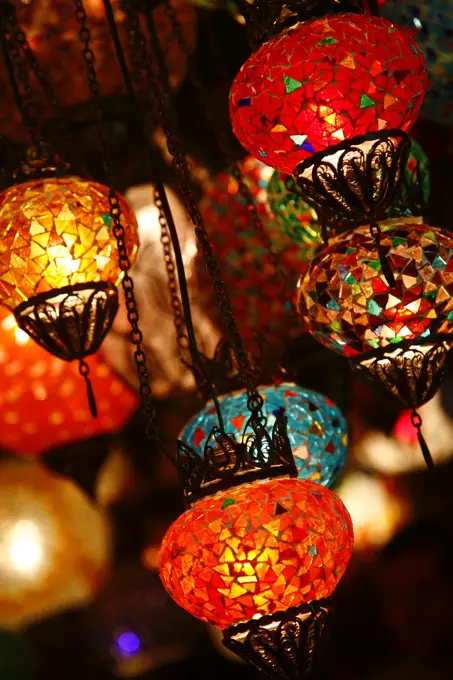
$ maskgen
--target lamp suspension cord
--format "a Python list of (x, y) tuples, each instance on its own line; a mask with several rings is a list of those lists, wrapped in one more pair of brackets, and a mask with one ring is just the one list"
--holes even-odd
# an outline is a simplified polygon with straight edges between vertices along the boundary
[[(173, 132), (166, 106), (162, 87), (159, 79), (155, 72), (155, 65), (147, 47), (147, 43), (140, 26), (137, 11), (132, 8), (128, 2), (123, 2), (123, 7), (130, 26), (129, 34), (131, 51), (142, 64), (160, 123), (166, 137), (168, 150), (172, 158), (172, 164), (177, 176), (181, 192), (184, 197), (187, 210), (195, 228), (195, 232), (203, 253), (217, 299), (224, 328), (230, 337), (243, 383), (246, 387), (248, 396), (248, 408), (254, 414), (260, 416), (263, 404), (263, 400), (257, 391), (252, 370), (232, 311), (227, 289), (220, 277), (220, 270), (207, 234), (194, 197), (189, 167), (180, 143)], [(150, 5), (146, 4), (145, 11), (151, 11)], [(151, 17), (151, 25), (155, 34), (154, 24)]]
[(137, 304), (134, 293), (134, 283), (129, 273), (130, 263), (127, 251), (124, 227), (121, 223), (121, 209), (118, 197), (113, 185), (113, 176), (111, 168), (111, 156), (106, 125), (102, 115), (101, 100), (101, 89), (97, 76), (95, 61), (95, 55), (90, 45), (91, 35), (87, 23), (87, 16), (83, 0), (73, 0), (75, 7), (75, 16), (79, 26), (79, 38), (82, 48), (82, 55), (85, 63), (91, 96), (92, 109), (98, 135), (102, 164), (109, 188), (109, 195), (110, 213), (113, 224), (113, 233), (117, 242), (120, 269), (123, 273), (122, 286), (124, 291), (127, 316), (131, 328), (130, 339), (135, 348), (134, 357), (139, 379), (141, 400), (147, 423), (146, 430), (149, 439), (159, 447), (173, 463), (175, 458), (162, 446), (155, 422), (155, 412), (148, 375), (146, 355), (143, 349), (143, 335), (139, 325), (139, 316)]
[(179, 239), (164, 184), (157, 174), (153, 165), (153, 152), (140, 113), (140, 105), (137, 99), (119, 36), (110, 0), (103, 0), (110, 31), (114, 44), (117, 57), (122, 73), (124, 82), (133, 107), (138, 128), (148, 153), (148, 168), (151, 178), (151, 182), (154, 186), (156, 203), (160, 213), (159, 220), (162, 226), (164, 221), (170, 235), (175, 258), (183, 311), (183, 317), (185, 321), (190, 352), (192, 360), (199, 369), (208, 388), (215, 405), (220, 429), (224, 431), (223, 419), (215, 389), (209, 377), (207, 369), (203, 362), (198, 348), (191, 311), (187, 282)]

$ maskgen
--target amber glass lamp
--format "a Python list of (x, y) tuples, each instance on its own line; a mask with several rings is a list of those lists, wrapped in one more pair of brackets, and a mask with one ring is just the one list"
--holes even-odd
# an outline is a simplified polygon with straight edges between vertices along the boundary
[[(98, 350), (113, 321), (118, 305), (117, 285), (123, 276), (114, 233), (107, 187), (75, 177), (51, 177), (36, 179), (10, 187), (0, 197), (0, 302), (13, 310), (20, 328), (51, 353), (64, 360), (79, 359), (81, 374), (86, 376), (87, 368), (82, 359)], [(119, 196), (122, 224), (125, 230), (125, 244), (129, 260), (133, 262), (138, 247), (137, 224), (134, 214), (123, 198)]]
[(194, 616), (221, 629), (224, 643), (228, 648), (272, 677), (298, 678), (310, 671), (318, 653), (331, 606), (331, 598), (352, 554), (353, 534), (351, 521), (346, 509), (338, 497), (326, 488), (312, 482), (294, 477), (297, 473), (287, 437), (284, 416), (282, 411), (276, 419), (271, 439), (258, 420), (251, 416), (251, 433), (244, 435), (240, 444), (214, 427), (202, 457), (182, 442), (178, 444), (180, 477), (190, 506), (167, 531), (160, 550), (159, 561), (160, 575), (165, 588), (175, 601)]

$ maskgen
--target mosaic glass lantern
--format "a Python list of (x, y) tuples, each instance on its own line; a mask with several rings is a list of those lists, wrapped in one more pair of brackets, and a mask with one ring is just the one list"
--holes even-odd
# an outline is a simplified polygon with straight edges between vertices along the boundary
[[(279, 340), (284, 333), (290, 333), (297, 329), (297, 320), (292, 302), (294, 286), (305, 254), (283, 232), (278, 221), (271, 214), (267, 200), (267, 186), (273, 170), (252, 157), (248, 157), (241, 164), (242, 175), (252, 195), (264, 228), (272, 243), (282, 269), (288, 277), (281, 277), (269, 261), (265, 245), (254, 222), (249, 208), (239, 190), (238, 183), (229, 170), (218, 174), (207, 183), (199, 207), (215, 253), (220, 263), (222, 277), (228, 288), (235, 317), (245, 333), (262, 335), (269, 342)], [(209, 283), (204, 261), (200, 254), (197, 259), (197, 266), (203, 307), (212, 311), (215, 317), (217, 307), (214, 294)]]
[[(315, 209), (303, 200), (291, 177), (275, 171), (268, 185), (268, 200), (270, 209), (286, 235), (299, 244), (307, 260), (311, 260), (317, 248), (321, 246), (323, 242), (320, 223)], [(403, 185), (411, 186), (415, 181), (420, 182), (420, 188), (424, 205), (428, 202), (430, 191), (430, 179), (428, 159), (422, 148), (415, 140), (411, 139), (410, 152), (402, 181)], [(397, 195), (391, 205), (387, 207), (389, 217), (399, 216), (402, 210), (407, 211), (410, 206)]]
[[(0, 301), (14, 312), (19, 326), (52, 354), (64, 360), (79, 359), (80, 371), (89, 385), (84, 358), (98, 350), (112, 323), (118, 307), (118, 295), (116, 287), (122, 277), (116, 240), (114, 235), (107, 187), (74, 177), (37, 179), (11, 187), (0, 195)], [(122, 224), (125, 229), (125, 244), (129, 259), (133, 263), (138, 246), (137, 223), (134, 214), (125, 201), (119, 196)]]
[(280, 662), (291, 669), (287, 677), (298, 678), (299, 644), (304, 619), (310, 620), (311, 636), (316, 636), (323, 627), (329, 600), (344, 572), (352, 552), (353, 532), (348, 512), (338, 497), (326, 488), (314, 483), (297, 479), (277, 478), (258, 482), (246, 483), (201, 499), (174, 522), (165, 535), (160, 551), (159, 562), (160, 575), (165, 588), (175, 601), (194, 616), (224, 630), (224, 645), (277, 678)]
[(452, 52), (453, 18), (453, 8), (450, 2), (443, 0), (431, 0), (427, 2), (423, 0), (385, 0), (379, 3), (381, 14), (388, 19), (402, 26), (408, 31), (424, 53), (427, 64), (430, 86), (421, 112), (421, 116), (447, 126), (453, 124), (453, 56)]
[[(399, 398), (406, 407), (414, 409), (434, 396), (441, 381), (448, 351), (453, 344), (453, 237), (440, 229), (406, 222), (396, 225), (382, 225), (381, 245), (394, 277), (396, 285), (390, 288), (383, 273), (379, 256), (367, 226), (363, 226), (335, 238), (328, 247), (316, 256), (299, 283), (299, 309), (312, 335), (323, 344), (351, 359), (358, 372), (383, 386)], [(420, 420), (418, 416), (413, 424), (420, 430)]]
[(11, 453), (35, 458), (40, 456), (50, 449), (84, 439), (119, 431), (132, 416), (138, 407), (138, 398), (104, 361), (99, 352), (88, 359), (92, 384), (97, 398), (98, 418), (91, 417), (87, 402), (83, 383), (79, 379), (77, 366), (54, 357), (44, 350), (19, 328), (13, 315), (7, 309), (0, 309), (0, 448)]
[[(267, 427), (272, 427), (281, 409), (284, 408), (287, 419), (287, 432), (300, 478), (317, 482), (323, 485), (329, 486), (343, 466), (347, 453), (347, 426), (339, 408), (320, 394), (289, 383), (260, 388), (260, 393), (264, 400), (262, 412), (267, 419)], [(240, 441), (250, 414), (247, 408), (247, 393), (243, 390), (220, 397), (219, 402), (224, 422), (225, 431), (236, 439)], [(211, 430), (217, 423), (216, 411), (211, 401), (192, 418), (181, 433), (179, 439), (185, 442), (202, 455)]]
[[(264, 43), (246, 62), (237, 75), (230, 92), (230, 114), (234, 131), (238, 139), (251, 154), (284, 173), (293, 174), (297, 167), (309, 166), (317, 155), (347, 140), (373, 133), (396, 129), (407, 132), (418, 117), (427, 86), (427, 75), (423, 57), (418, 47), (407, 32), (384, 19), (366, 15), (338, 14), (302, 23)], [(363, 140), (363, 149), (371, 143)]]

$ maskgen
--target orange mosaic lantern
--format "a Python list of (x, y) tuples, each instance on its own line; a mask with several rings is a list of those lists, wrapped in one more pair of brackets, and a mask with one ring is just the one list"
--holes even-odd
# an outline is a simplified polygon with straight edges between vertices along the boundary
[[(278, 678), (291, 661), (292, 672), (286, 678), (299, 678), (311, 670), (330, 611), (332, 595), (347, 566), (353, 548), (353, 530), (349, 515), (341, 500), (326, 488), (305, 480), (278, 477), (273, 479), (257, 480), (210, 495), (198, 501), (174, 522), (165, 535), (159, 554), (160, 576), (165, 588), (175, 601), (195, 617), (222, 629), (224, 645), (243, 659), (274, 678)], [(242, 464), (236, 459), (237, 470)], [(290, 637), (291, 645), (284, 644)]]
[[(14, 311), (19, 327), (55, 356), (68, 361), (79, 359), (80, 372), (86, 380), (91, 410), (95, 416), (96, 408), (88, 377), (88, 365), (82, 360), (97, 351), (111, 326), (118, 307), (118, 295), (116, 287), (123, 275), (110, 210), (109, 189), (102, 185), (75, 177), (51, 177), (34, 179), (7, 189), (0, 197), (0, 301)], [(121, 213), (121, 223), (125, 231), (125, 247), (130, 263), (135, 259), (138, 246), (138, 226), (134, 213), (122, 197), (118, 196)]]
[(163, 541), (160, 554), (160, 573), (165, 588), (177, 603), (196, 617), (223, 629), (248, 621), (254, 617), (272, 614), (331, 596), (344, 573), (352, 551), (353, 533), (351, 521), (347, 511), (338, 497), (327, 489), (314, 483), (297, 479), (280, 478), (261, 482), (247, 483), (200, 500), (171, 526)]
[(88, 359), (94, 391), (97, 397), (98, 418), (92, 419), (86, 400), (84, 385), (78, 378), (77, 366), (54, 357), (33, 342), (29, 336), (18, 327), (13, 315), (5, 309), (0, 309), (0, 448), (11, 453), (34, 457), (39, 457), (49, 449), (92, 437), (119, 431), (132, 416), (138, 406), (138, 398), (116, 375), (98, 353)]

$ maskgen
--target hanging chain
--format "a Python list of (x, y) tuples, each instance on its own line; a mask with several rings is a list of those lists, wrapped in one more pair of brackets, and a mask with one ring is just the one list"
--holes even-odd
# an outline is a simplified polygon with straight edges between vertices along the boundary
[(175, 10), (171, 0), (164, 0), (164, 9), (172, 25), (173, 31), (177, 38), (179, 46), (186, 58), (191, 81), (203, 104), (205, 113), (212, 132), (216, 137), (225, 159), (232, 169), (232, 175), (238, 184), (239, 191), (245, 202), (257, 234), (266, 251), (268, 260), (274, 271), (274, 277), (283, 277), (283, 286), (287, 277), (274, 250), (272, 241), (267, 232), (260, 217), (255, 199), (249, 186), (244, 179), (244, 175), (240, 165), (237, 161), (227, 130), (218, 131), (218, 123), (213, 118), (211, 105), (195, 61), (191, 53)]
[(24, 35), (17, 22), (17, 17), (14, 7), (3, 2), (0, 8), (1, 14), (2, 44), (6, 66), (17, 105), (25, 125), (30, 135), (34, 148), (34, 153), (44, 160), (47, 154), (38, 119), (38, 108), (35, 94), (30, 84), (29, 73), (25, 65), (23, 46)]
[(178, 285), (176, 273), (176, 266), (174, 260), (170, 234), (162, 203), (158, 192), (155, 188), (154, 193), (154, 202), (159, 212), (158, 218), (161, 232), (160, 240), (163, 247), (164, 257), (167, 274), (169, 295), (170, 301), (176, 333), (177, 342), (181, 352), (181, 358), (184, 364), (186, 362), (183, 358), (189, 347), (189, 340), (185, 328), (186, 328), (184, 315), (181, 300), (178, 294)]
[(118, 196), (113, 187), (113, 177), (111, 169), (111, 158), (106, 126), (103, 119), (100, 99), (101, 90), (96, 71), (94, 53), (90, 46), (90, 31), (87, 25), (87, 16), (84, 5), (83, 0), (74, 0), (76, 10), (75, 15), (80, 27), (79, 34), (79, 39), (83, 47), (83, 57), (85, 62), (92, 100), (93, 112), (99, 139), (102, 162), (109, 186), (109, 195), (110, 213), (113, 223), (113, 233), (117, 242), (120, 268), (124, 275), (122, 281), (128, 320), (131, 328), (130, 339), (135, 348), (134, 357), (139, 379), (141, 399), (147, 422), (146, 432), (149, 438), (163, 450), (167, 456), (172, 459), (169, 453), (164, 450), (160, 442), (157, 428), (155, 424), (155, 411), (148, 376), (146, 356), (143, 350), (143, 335), (139, 325), (139, 315), (134, 292), (134, 282), (129, 274), (130, 264), (126, 245), (125, 230), (121, 222), (121, 212)]
[[(220, 270), (195, 200), (192, 185), (189, 167), (179, 141), (173, 133), (165, 103), (165, 97), (160, 81), (155, 71), (154, 63), (147, 49), (146, 41), (139, 24), (138, 14), (127, 2), (123, 2), (123, 6), (129, 25), (129, 46), (136, 62), (141, 64), (147, 79), (150, 94), (161, 126), (166, 137), (168, 150), (172, 158), (172, 166), (175, 170), (181, 192), (184, 197), (187, 210), (195, 228), (196, 235), (204, 256), (207, 269), (212, 281), (224, 327), (230, 338), (233, 346), (240, 371), (241, 378), (247, 389), (248, 394), (249, 408), (255, 413), (261, 410), (263, 402), (261, 395), (257, 392), (253, 374), (231, 307), (227, 289), (220, 277)], [(151, 7), (146, 6), (145, 12), (152, 11)], [(148, 24), (153, 26), (152, 17)]]

